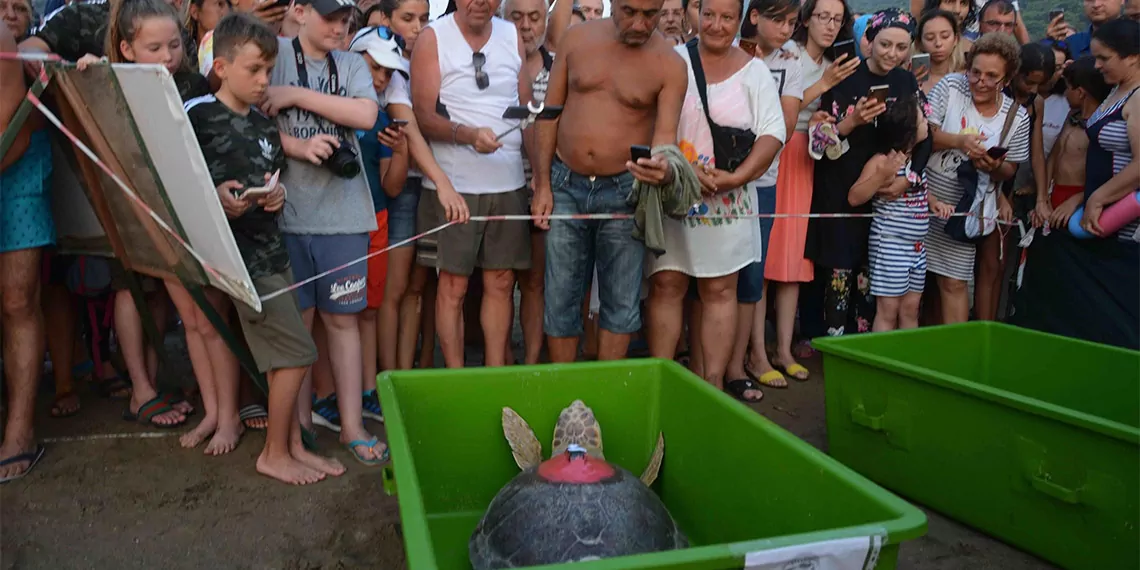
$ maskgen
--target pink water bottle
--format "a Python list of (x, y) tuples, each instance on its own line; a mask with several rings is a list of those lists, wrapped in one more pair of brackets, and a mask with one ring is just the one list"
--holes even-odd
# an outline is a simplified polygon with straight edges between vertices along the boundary
[[(1104, 209), (1098, 221), (1104, 236), (1110, 236), (1134, 220), (1140, 217), (1140, 191), (1136, 191)], [(1075, 212), (1070, 220), (1069, 228), (1071, 233), (1076, 237), (1084, 239), (1093, 236), (1080, 228), (1080, 221), (1083, 216), (1084, 210), (1083, 206)]]

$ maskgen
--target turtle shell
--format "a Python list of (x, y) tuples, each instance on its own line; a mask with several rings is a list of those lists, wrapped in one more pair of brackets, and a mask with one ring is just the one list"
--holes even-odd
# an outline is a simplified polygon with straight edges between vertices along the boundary
[(580, 561), (685, 548), (689, 543), (658, 496), (630, 472), (598, 459), (570, 459), (564, 454), (531, 469), (521, 472), (499, 491), (474, 531), (469, 544), (469, 556), (474, 570), (484, 570)]

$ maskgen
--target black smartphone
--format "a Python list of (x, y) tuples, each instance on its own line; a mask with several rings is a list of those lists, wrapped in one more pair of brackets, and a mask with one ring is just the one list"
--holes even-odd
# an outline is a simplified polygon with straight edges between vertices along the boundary
[(1058, 7), (1049, 11), (1047, 18), (1047, 23), (1051, 23), (1059, 16), (1063, 16), (1066, 10), (1062, 7)]
[(856, 46), (853, 39), (849, 39), (842, 41), (838, 41), (824, 50), (824, 56), (833, 62), (837, 61), (841, 55), (845, 54), (849, 57), (842, 63), (846, 63), (857, 57), (856, 52)]
[[(507, 119), (521, 120), (529, 117), (531, 113), (527, 106), (522, 105), (508, 107), (504, 112), (502, 118)], [(542, 112), (538, 115), (537, 119), (542, 120), (547, 120), (555, 118), (559, 116), (562, 110), (562, 106), (549, 105), (543, 108)]]
[(1007, 154), (1008, 150), (1007, 148), (998, 146), (994, 146), (987, 150), (987, 155), (994, 159), (1001, 159)]
[(631, 160), (635, 163), (642, 158), (648, 159), (651, 158), (651, 149), (649, 146), (641, 145), (632, 145), (630, 148), (631, 156)]
[(878, 85), (870, 88), (868, 95), (869, 98), (877, 100), (885, 104), (889, 93), (889, 85)]

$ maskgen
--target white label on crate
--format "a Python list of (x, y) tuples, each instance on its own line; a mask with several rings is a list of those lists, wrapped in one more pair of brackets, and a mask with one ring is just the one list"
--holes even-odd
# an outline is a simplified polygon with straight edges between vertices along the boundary
[(779, 548), (748, 553), (745, 558), (745, 570), (872, 570), (876, 567), (884, 537), (878, 535), (849, 538)]

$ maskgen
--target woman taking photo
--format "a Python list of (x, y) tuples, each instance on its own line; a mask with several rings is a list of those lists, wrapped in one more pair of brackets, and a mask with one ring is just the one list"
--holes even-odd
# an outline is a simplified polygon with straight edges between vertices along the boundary
[[(1028, 112), (1030, 121), (1030, 161), (1017, 167), (1014, 178), (1005, 182), (1001, 189), (1017, 216), (1027, 215), (1044, 220), (1051, 214), (1047, 199), (1046, 157), (1043, 145), (1044, 98), (1037, 95), (1039, 87), (1049, 81), (1055, 70), (1054, 56), (1051, 49), (1037, 43), (1030, 43), (1021, 46), (1019, 71), (1004, 92)], [(1016, 251), (1016, 246), (1008, 232), (995, 231), (979, 244), (974, 295), (974, 312), (977, 320), (997, 320), (1006, 264), (1011, 256), (1007, 252)], [(1039, 204), (1035, 196), (1046, 196), (1045, 204)]]
[[(695, 215), (724, 216), (756, 214), (757, 192), (755, 181), (768, 169), (785, 140), (786, 127), (772, 73), (763, 62), (733, 45), (743, 9), (740, 0), (703, 0), (697, 41), (675, 48), (688, 64), (689, 79), (678, 128), (679, 144), (702, 183), (703, 200), (690, 211)], [(691, 218), (665, 221), (666, 253), (647, 260), (650, 276), (648, 307), (649, 348), (654, 357), (672, 359), (682, 328), (683, 303), (692, 276), (696, 278), (702, 309), (699, 345), (690, 349), (703, 351), (703, 378), (721, 389), (737, 322), (737, 272), (762, 259), (759, 222), (754, 218), (725, 219)], [(717, 162), (710, 119), (722, 128), (748, 131), (755, 141), (746, 156), (724, 156), (731, 162), (724, 164)], [(757, 402), (763, 395), (751, 380), (736, 380), (727, 387), (737, 398)]]
[[(820, 110), (812, 119), (811, 135), (812, 153), (817, 159), (811, 213), (865, 214), (871, 212), (870, 202), (852, 207), (848, 201), (848, 191), (861, 174), (864, 165), (875, 152), (875, 120), (894, 99), (919, 93), (919, 87), (913, 75), (900, 66), (909, 57), (915, 19), (895, 8), (873, 14), (866, 31), (870, 52), (869, 56), (852, 75), (822, 96)], [(867, 297), (869, 285), (866, 269), (870, 222), (865, 218), (813, 218), (809, 222), (805, 252), (816, 265), (817, 279), (824, 279), (824, 318), (828, 336), (840, 336), (846, 333), (870, 331), (874, 306)], [(913, 151), (915, 170), (921, 170), (930, 154), (928, 139)], [(900, 196), (908, 183), (903, 176), (892, 187)], [(828, 139), (828, 144), (815, 142)]]
[(920, 80), (921, 90), (928, 95), (933, 87), (947, 74), (961, 72), (964, 68), (964, 52), (960, 49), (961, 37), (958, 21), (952, 13), (940, 9), (936, 9), (924, 13), (918, 24), (916, 47), (918, 51), (930, 55), (929, 73)]
[[(926, 170), (930, 192), (939, 200), (956, 205), (966, 191), (964, 180), (976, 175), (976, 190), (997, 206), (1001, 218), (1007, 222), (1012, 216), (1011, 204), (1000, 190), (1001, 183), (1013, 177), (1017, 164), (1029, 160), (1031, 120), (1027, 111), (1002, 90), (1017, 75), (1020, 59), (1020, 48), (1011, 35), (990, 32), (977, 40), (967, 55), (967, 73), (947, 75), (931, 92), (929, 121), (934, 129), (934, 153)], [(969, 316), (967, 284), (974, 274), (975, 243), (956, 240), (946, 233), (946, 220), (931, 219), (926, 243), (929, 273), (936, 275), (938, 298), (942, 323), (966, 322)], [(992, 147), (1003, 147), (1005, 152), (986, 153)]]

